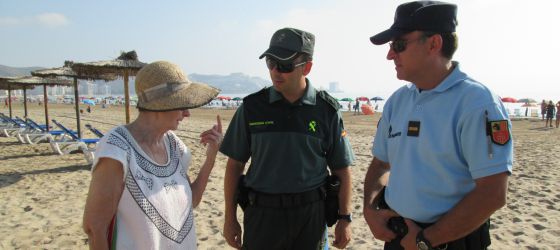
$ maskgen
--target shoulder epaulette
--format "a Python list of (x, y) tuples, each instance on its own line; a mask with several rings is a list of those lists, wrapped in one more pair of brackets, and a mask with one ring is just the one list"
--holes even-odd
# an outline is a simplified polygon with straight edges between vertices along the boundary
[(332, 106), (335, 110), (339, 110), (341, 107), (341, 106), (337, 100), (326, 92), (327, 91), (322, 90), (320, 91), (318, 91), (318, 96)]
[(250, 98), (262, 95), (268, 93), (268, 89), (271, 87), (265, 87), (260, 90), (251, 94), (250, 94), (243, 98), (244, 101), (248, 99), (249, 98)]

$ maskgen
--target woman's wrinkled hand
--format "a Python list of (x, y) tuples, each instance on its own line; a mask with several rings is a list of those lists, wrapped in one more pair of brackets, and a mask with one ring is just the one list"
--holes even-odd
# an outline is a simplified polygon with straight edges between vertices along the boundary
[(207, 146), (207, 153), (217, 153), (223, 139), (222, 128), (221, 119), (219, 115), (217, 115), (216, 119), (217, 123), (213, 125), (214, 126), (210, 129), (205, 131), (200, 134), (200, 141), (203, 145)]

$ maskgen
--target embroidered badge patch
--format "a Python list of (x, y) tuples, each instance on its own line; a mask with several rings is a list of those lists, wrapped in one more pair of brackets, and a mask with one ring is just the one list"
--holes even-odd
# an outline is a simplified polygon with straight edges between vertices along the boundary
[(408, 136), (418, 137), (420, 132), (420, 121), (409, 121), (407, 135)]
[(316, 121), (313, 120), (309, 122), (308, 125), (308, 130), (312, 132), (316, 132), (317, 127), (316, 129), (317, 124)]
[(489, 127), (491, 139), (493, 143), (500, 145), (504, 145), (508, 143), (509, 142), (511, 137), (508, 124), (508, 120), (500, 120), (496, 121), (488, 121), (487, 127), (488, 126)]

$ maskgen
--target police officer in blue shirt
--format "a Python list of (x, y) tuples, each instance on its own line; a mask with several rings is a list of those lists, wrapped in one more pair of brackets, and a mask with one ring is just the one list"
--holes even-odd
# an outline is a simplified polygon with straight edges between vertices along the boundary
[(386, 242), (385, 249), (485, 249), (490, 245), (489, 216), (506, 204), (507, 181), (512, 169), (513, 150), (509, 118), (500, 98), (486, 87), (461, 71), (458, 62), (451, 60), (457, 47), (456, 24), (456, 5), (442, 2), (428, 1), (419, 1), (402, 4), (397, 8), (393, 26), (369, 39), (376, 45), (390, 43), (387, 59), (394, 62), (398, 79), (411, 82), (396, 91), (387, 101), (375, 136), (374, 157), (367, 172), (364, 185), (364, 216), (375, 238)]

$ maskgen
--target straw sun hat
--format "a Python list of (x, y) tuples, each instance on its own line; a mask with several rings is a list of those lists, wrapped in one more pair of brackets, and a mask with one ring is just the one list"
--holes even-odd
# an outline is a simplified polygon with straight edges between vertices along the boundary
[(138, 98), (137, 106), (140, 110), (155, 111), (166, 111), (188, 109), (196, 108), (204, 105), (208, 103), (217, 96), (220, 90), (206, 84), (193, 82), (189, 80), (179, 66), (166, 61), (157, 61), (145, 66), (137, 73), (135, 81), (135, 87)]

